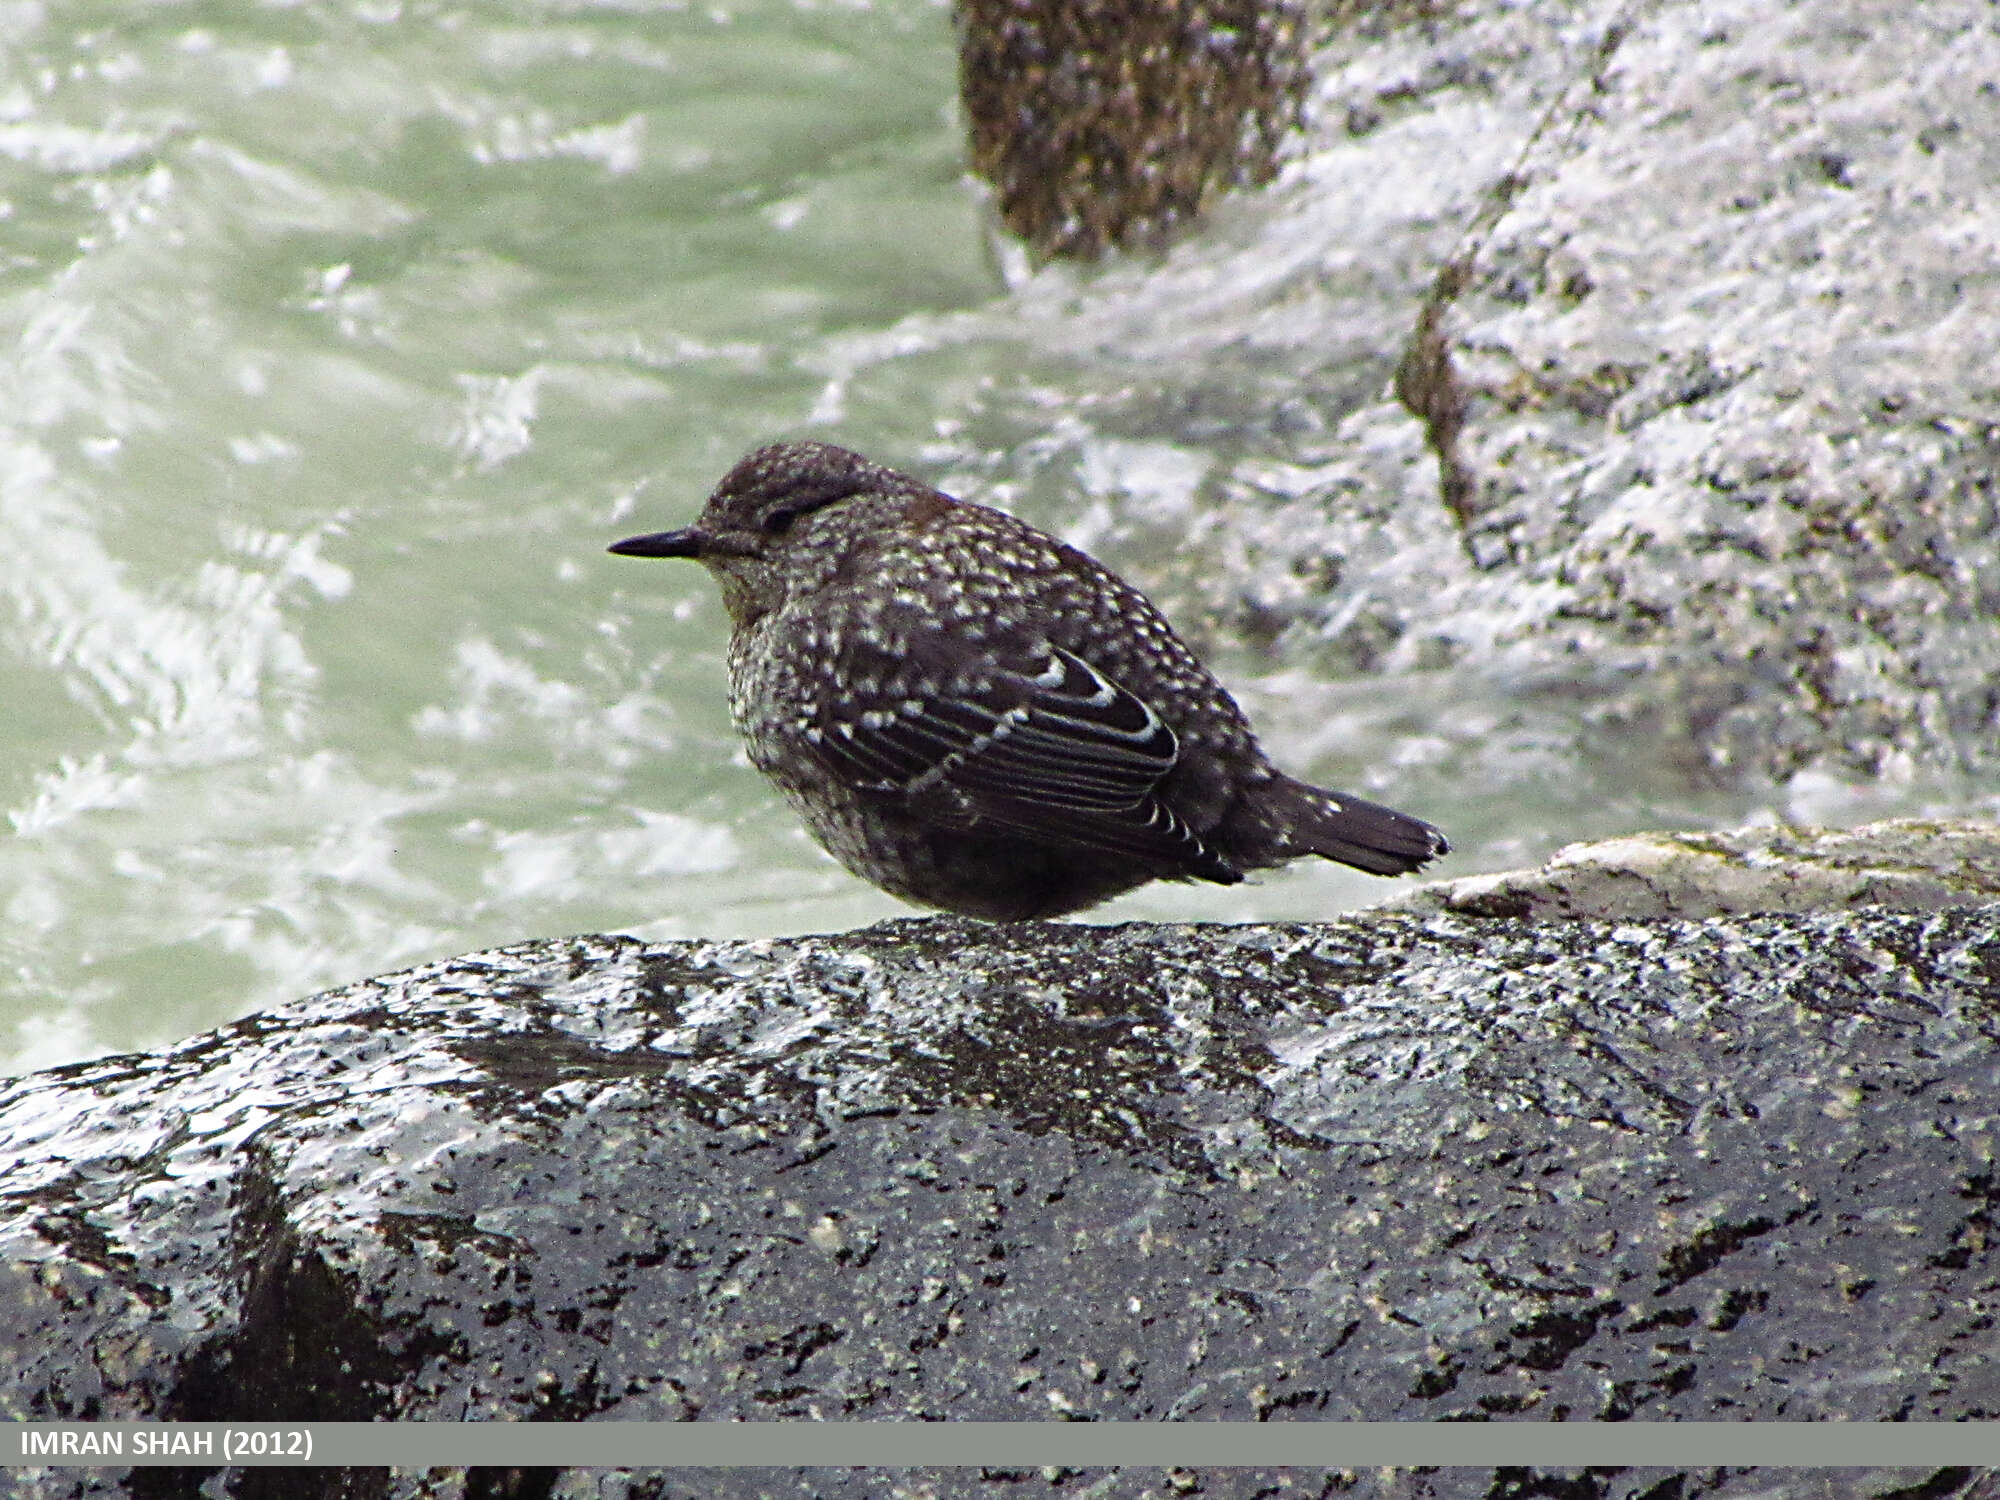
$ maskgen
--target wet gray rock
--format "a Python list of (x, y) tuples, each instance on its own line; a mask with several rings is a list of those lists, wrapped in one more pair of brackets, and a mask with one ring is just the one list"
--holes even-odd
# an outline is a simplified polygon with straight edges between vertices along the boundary
[(1769, 826), (1717, 832), (1647, 833), (1564, 848), (1540, 868), (1435, 881), (1386, 903), (1395, 910), (1536, 919), (1673, 916), (1681, 918), (1870, 907), (1910, 912), (2000, 902), (2000, 824), (1958, 821), (1892, 820), (1847, 830)]
[(1972, 239), (2000, 208), (2000, 101), (1992, 87), (2000, 36), (1990, 11), (1871, 2), (1597, 7), (1600, 42), (1440, 275), (1406, 355), (1398, 391), (1425, 422), (1470, 571), (1454, 582), (1461, 603), (1505, 595), (1530, 606), (1501, 631), (1425, 630), (1434, 653), (1475, 646), (1498, 672), (1568, 678), (1593, 688), (1600, 719), (1681, 739), (1712, 774), (1788, 778), (1808, 769), (1905, 778), (1918, 768), (1992, 768), (2000, 703), (2000, 368), (1975, 330), (2000, 319), (2000, 257)]
[[(2000, 1415), (1993, 1221), (2000, 1198), (2000, 905), (1942, 910), (1544, 923), (1400, 914), (1297, 927), (988, 926), (941, 919), (896, 921), (836, 937), (653, 946), (608, 936), (534, 943), (417, 968), (304, 1000), (155, 1053), (105, 1059), (20, 1079), (0, 1097), (0, 1408), (9, 1417), (891, 1419), (1990, 1419)], [(863, 1472), (791, 1482), (763, 1475), (632, 1493), (880, 1494)], [(1056, 1491), (1065, 1476), (940, 1472), (935, 1494)], [(1771, 1493), (1772, 1477), (1688, 1468), (1672, 1494)], [(1484, 1493), (1497, 1477), (1369, 1477), (1380, 1493)], [(1665, 1495), (1650, 1474), (1579, 1476), (1565, 1494)], [(1092, 1494), (1173, 1493), (1175, 1481), (1133, 1472)], [(442, 1478), (384, 1477), (382, 1494), (448, 1493)], [(1250, 1493), (1241, 1473), (1201, 1477), (1211, 1493)], [(73, 1494), (80, 1478), (51, 1471), (36, 1494)]]
[(1417, 806), (1436, 785), (1477, 783), (1516, 803), (1549, 781), (1608, 797), (1636, 777), (1693, 821), (1704, 798), (1739, 818), (1763, 800), (1789, 816), (1827, 816), (1829, 787), (1885, 813), (1967, 810), (2000, 765), (2000, 371), (1984, 331), (2000, 324), (2000, 256), (1986, 227), (2000, 219), (2000, 40), (1993, 11), (1953, 0), (1556, 1), (1524, 6), (1476, 1), (1412, 17), (1404, 6), (1345, 12), (1315, 55), (1307, 130), (1279, 182), (1254, 206), (1241, 196), (1159, 265), (1026, 283), (1008, 310), (1045, 362), (1084, 348), (1103, 376), (1052, 417), (1041, 381), (954, 394), (964, 469), (991, 477), (978, 498), (1021, 498), (1147, 585), (1183, 629), (1318, 679), (1382, 676), (1418, 703), (1395, 728), (1434, 740), (1380, 795)]

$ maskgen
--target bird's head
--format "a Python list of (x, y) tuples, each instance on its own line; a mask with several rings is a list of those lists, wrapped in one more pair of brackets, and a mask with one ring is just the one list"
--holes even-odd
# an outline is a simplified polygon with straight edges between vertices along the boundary
[(935, 493), (916, 481), (844, 448), (816, 441), (795, 441), (761, 447), (738, 462), (718, 484), (694, 525), (677, 530), (626, 538), (607, 550), (624, 556), (688, 558), (701, 562), (716, 577), (733, 621), (741, 625), (781, 606), (793, 590), (819, 586), (836, 568), (849, 540), (845, 528), (827, 525), (829, 517), (853, 501), (870, 498), (892, 502)]

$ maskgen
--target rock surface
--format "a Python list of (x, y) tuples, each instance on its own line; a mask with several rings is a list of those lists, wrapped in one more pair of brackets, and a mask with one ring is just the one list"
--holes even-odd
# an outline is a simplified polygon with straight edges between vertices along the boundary
[(1872, 907), (1916, 912), (2000, 901), (2000, 824), (1897, 820), (1846, 830), (1764, 827), (1709, 833), (1650, 833), (1564, 848), (1539, 869), (1473, 876), (1429, 883), (1386, 904), (1396, 910), (1530, 918), (1671, 916), (1681, 918)]
[(2000, 212), (2000, 29), (1991, 10), (1891, 3), (1739, 3), (1603, 7), (1599, 46), (1441, 275), (1405, 361), (1401, 396), (1426, 422), (1472, 574), (1457, 587), (1475, 597), (1483, 574), (1539, 604), (1514, 629), (1478, 643), (1517, 664), (1584, 661), (1625, 720), (1685, 738), (1709, 767), (1787, 777), (1824, 761), (1867, 775), (1908, 774), (1913, 763), (1994, 766), (2000, 666), (2000, 366), (1979, 330), (2000, 321), (2000, 250), (1988, 228)]
[(1226, 187), (1270, 181), (1285, 132), (1296, 123), (1308, 78), (1304, 6), (1291, 0), (959, 0), (960, 78), (973, 170), (994, 185), (999, 216), (1038, 254), (1092, 259), (1108, 250), (1152, 245), (1199, 215), (1207, 199)]
[[(1734, 794), (1817, 820), (1836, 794), (1899, 813), (1987, 806), (2000, 748), (2000, 364), (1984, 331), (2000, 324), (2000, 19), (1962, 0), (1546, 0), (1531, 6), (1474, 0), (1413, 17), (1402, 5), (1352, 11), (1316, 55), (1310, 129), (1281, 182), (1254, 208), (1243, 197), (1159, 265), (1025, 283), (1007, 314), (1022, 321), (1029, 376), (951, 395), (957, 462), (989, 477), (980, 499), (1061, 492), (1046, 514), (1143, 581), (1181, 626), (1319, 678), (1381, 675), (1402, 687), (1412, 759), (1388, 800), (1422, 804), (1433, 785), (1483, 785), (1517, 806), (1544, 780), (1586, 789), (1585, 805), (1641, 778), (1660, 804)], [(1053, 410), (1032, 364), (1083, 347), (1104, 370), (1103, 383)]]
[[(315, 997), (156, 1053), (107, 1059), (18, 1080), (1, 1098), (0, 1400), (8, 1417), (672, 1419), (2000, 1418), (1994, 1213), (2000, 1204), (2000, 905), (1944, 910), (1546, 923), (1380, 914), (1317, 926), (1106, 928), (904, 920), (830, 938), (650, 946), (612, 937), (536, 943), (427, 966)], [(1562, 1494), (1771, 1493), (1771, 1477), (1690, 1468), (1677, 1478), (1600, 1475)], [(798, 1482), (716, 1477), (711, 1493), (881, 1494), (862, 1471)], [(1064, 1475), (941, 1473), (931, 1493), (1055, 1493)], [(1368, 1479), (1382, 1493), (1483, 1493), (1489, 1483), (1406, 1476)], [(451, 1493), (437, 1477), (384, 1477), (381, 1494)], [(598, 1493), (596, 1478), (548, 1476), (543, 1493)], [(76, 1494), (80, 1478), (49, 1470), (36, 1495)], [(1152, 1493), (1136, 1472), (1091, 1494)]]

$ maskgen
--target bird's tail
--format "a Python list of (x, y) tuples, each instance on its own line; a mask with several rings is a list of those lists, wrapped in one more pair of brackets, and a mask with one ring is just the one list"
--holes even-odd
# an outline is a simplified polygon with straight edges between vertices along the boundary
[(1378, 875), (1398, 875), (1415, 871), (1450, 848), (1442, 832), (1423, 820), (1344, 793), (1331, 792), (1282, 776), (1275, 800), (1287, 857), (1311, 853)]

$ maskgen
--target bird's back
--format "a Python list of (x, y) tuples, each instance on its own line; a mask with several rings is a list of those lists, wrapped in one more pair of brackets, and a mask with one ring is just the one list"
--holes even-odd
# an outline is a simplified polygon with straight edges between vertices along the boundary
[[(750, 696), (767, 703), (810, 701), (830, 708), (834, 698), (985, 689), (994, 672), (1040, 672), (1052, 648), (1069, 652), (1148, 706), (1173, 734), (1178, 753), (1157, 786), (1157, 796), (1195, 835), (1220, 837), (1224, 862), (1239, 869), (1266, 866), (1277, 858), (1275, 833), (1237, 805), (1275, 776), (1240, 709), (1145, 596), (1082, 552), (1004, 512), (931, 493), (926, 496), (873, 497), (827, 517), (814, 544), (836, 559), (814, 570), (820, 584), (793, 597), (760, 635), (767, 644), (746, 654), (738, 671), (764, 686)], [(785, 725), (742, 723), (753, 742), (786, 732)]]

